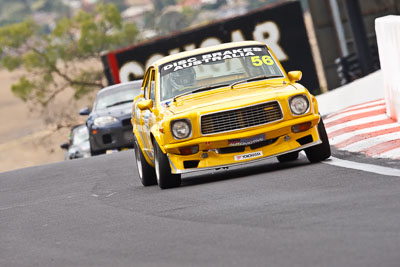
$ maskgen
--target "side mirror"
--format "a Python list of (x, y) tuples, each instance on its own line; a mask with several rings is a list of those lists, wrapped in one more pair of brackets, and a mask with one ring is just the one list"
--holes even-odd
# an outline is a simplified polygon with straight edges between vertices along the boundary
[(153, 102), (150, 98), (149, 100), (144, 100), (138, 103), (138, 105), (137, 105), (140, 110), (147, 110), (152, 108), (153, 106)]
[(59, 146), (63, 149), (68, 150), (69, 148), (69, 142), (68, 144), (67, 142), (62, 144)]
[(290, 71), (288, 74), (288, 75), (290, 82), (295, 83), (293, 82), (300, 81), (302, 77), (302, 72), (300, 71)]
[(87, 107), (80, 109), (79, 114), (80, 115), (89, 115), (90, 113), (90, 109)]

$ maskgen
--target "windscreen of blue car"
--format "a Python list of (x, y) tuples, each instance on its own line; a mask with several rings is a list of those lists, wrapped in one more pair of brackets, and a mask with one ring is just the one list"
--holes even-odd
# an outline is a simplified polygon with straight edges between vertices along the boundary
[(96, 95), (96, 100), (94, 106), (94, 110), (106, 109), (107, 108), (121, 104), (132, 102), (135, 97), (140, 93), (141, 86), (138, 82), (138, 85), (133, 85), (131, 84), (127, 85), (123, 85), (113, 88), (99, 92), (97, 96)]

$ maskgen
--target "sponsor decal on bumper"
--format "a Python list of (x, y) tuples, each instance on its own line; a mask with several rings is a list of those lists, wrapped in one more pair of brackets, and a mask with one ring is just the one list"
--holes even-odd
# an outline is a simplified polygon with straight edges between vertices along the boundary
[(261, 134), (249, 138), (235, 139), (228, 140), (229, 147), (230, 146), (248, 146), (266, 140), (265, 134)]
[(263, 155), (262, 151), (258, 151), (249, 153), (245, 154), (239, 155), (234, 156), (235, 161), (240, 161), (263, 156)]

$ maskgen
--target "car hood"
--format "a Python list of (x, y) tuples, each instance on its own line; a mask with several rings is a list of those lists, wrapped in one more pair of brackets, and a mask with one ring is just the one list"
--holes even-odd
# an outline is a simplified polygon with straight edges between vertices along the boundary
[(131, 114), (132, 110), (133, 102), (129, 102), (131, 103), (127, 103), (111, 107), (105, 109), (97, 110), (93, 112), (95, 117), (107, 116), (120, 117), (126, 116)]
[(237, 86), (233, 89), (227, 88), (216, 89), (200, 93), (192, 94), (175, 99), (177, 101), (169, 103), (169, 111), (175, 114), (196, 110), (200, 112), (208, 112), (214, 110), (228, 109), (232, 107), (246, 106), (252, 103), (257, 103), (272, 100), (278, 100), (286, 97), (296, 91), (303, 91), (290, 84), (268, 84), (263, 83), (255, 86)]

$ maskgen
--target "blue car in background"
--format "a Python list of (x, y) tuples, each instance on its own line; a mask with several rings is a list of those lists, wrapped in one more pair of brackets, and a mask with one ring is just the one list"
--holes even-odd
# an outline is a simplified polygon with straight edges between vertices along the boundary
[(117, 84), (104, 88), (97, 93), (92, 110), (88, 108), (81, 109), (80, 115), (89, 115), (86, 121), (86, 125), (89, 131), (89, 139), (92, 156), (106, 153), (108, 151), (119, 150), (133, 147), (133, 137), (131, 121), (131, 115), (133, 103), (133, 99), (140, 93), (142, 82), (142, 80), (139, 80), (130, 82)]

